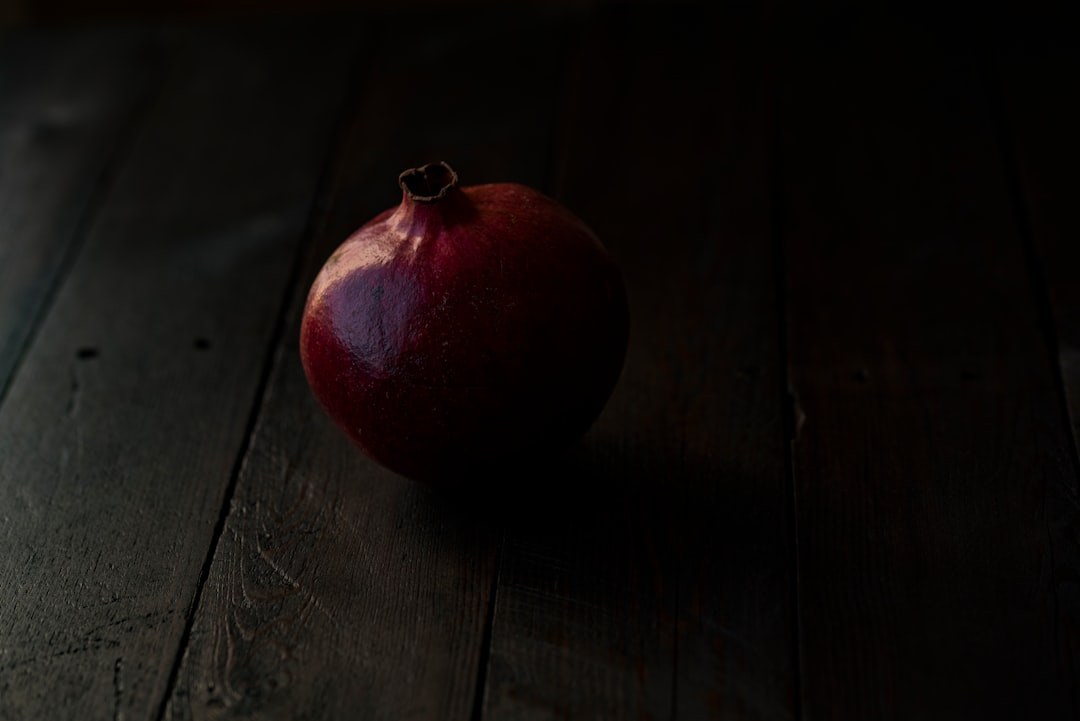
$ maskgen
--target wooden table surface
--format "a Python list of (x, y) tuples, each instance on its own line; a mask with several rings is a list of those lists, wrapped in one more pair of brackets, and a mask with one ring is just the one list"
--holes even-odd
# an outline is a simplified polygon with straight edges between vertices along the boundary
[[(567, 719), (1080, 719), (1080, 488), (1076, 422), (1080, 417), (1080, 79), (1080, 52), (1069, 24), (961, 18), (765, 10), (748, 3), (709, 13), (695, 6), (403, 13), (15, 31), (0, 37), (0, 718)], [(623, 267), (632, 309), (631, 349), (608, 408), (579, 446), (506, 475), (504, 495), (440, 493), (391, 474), (362, 457), (316, 407), (298, 361), (299, 312), (313, 275), (339, 241), (398, 198), (397, 173), (435, 158), (451, 162), (467, 184), (513, 179), (556, 196), (593, 226)]]

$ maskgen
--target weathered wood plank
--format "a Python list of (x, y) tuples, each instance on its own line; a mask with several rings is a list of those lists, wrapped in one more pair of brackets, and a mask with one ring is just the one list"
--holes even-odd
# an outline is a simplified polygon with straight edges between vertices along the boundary
[(1051, 359), (1043, 335), (978, 61), (964, 33), (912, 22), (835, 17), (797, 24), (786, 37), (783, 108), (783, 200), (790, 380), (798, 404), (793, 452), (797, 505), (803, 710), (808, 719), (1009, 718), (1076, 719), (1069, 665), (1080, 606), (1065, 604), (1078, 562), (1076, 474)]
[(163, 81), (78, 257), (27, 355), (0, 412), (0, 706), (8, 718), (149, 718), (158, 714), (255, 398), (258, 381), (329, 143), (329, 130), (342, 99), (349, 56), (343, 30), (282, 25), (167, 32), (160, 38)]
[(395, 178), (404, 168), (441, 158), (453, 164), (466, 184), (512, 179), (542, 187), (548, 169), (563, 26), (557, 17), (518, 12), (435, 16), (422, 23), (393, 14), (384, 19), (385, 32), (372, 68), (356, 86), (325, 223), (307, 263), (250, 448), (200, 602), (191, 639), (168, 710), (168, 718), (235, 717), (266, 713), (288, 718), (406, 719), (468, 719), (473, 713), (494, 575), (498, 521), (454, 498), (396, 476), (365, 459), (319, 409), (306, 384), (297, 352), (300, 314), (308, 285), (326, 256), (359, 225), (401, 199)]
[(94, 209), (93, 200), (107, 184), (106, 171), (135, 115), (137, 104), (149, 86), (148, 33), (137, 31), (56, 32), (15, 33), (0, 39), (0, 402), (34, 330), (81, 239), (79, 235)]
[(631, 305), (631, 345), (622, 378), (610, 404), (576, 455), (551, 470), (525, 509), (512, 514), (502, 556), (484, 709), (486, 719), (718, 717), (780, 719), (794, 716), (795, 680), (789, 485), (785, 473), (776, 275), (769, 217), (769, 106), (761, 39), (752, 17), (724, 16), (711, 27), (697, 11), (653, 8), (601, 14), (578, 60), (580, 74), (570, 107), (561, 198), (595, 228), (623, 266)]

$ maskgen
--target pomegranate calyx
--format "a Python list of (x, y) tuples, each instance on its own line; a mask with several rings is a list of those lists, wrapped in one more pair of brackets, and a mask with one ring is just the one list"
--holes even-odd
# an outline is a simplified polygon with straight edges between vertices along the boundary
[(445, 161), (437, 161), (420, 167), (407, 170), (399, 175), (399, 185), (407, 197), (411, 200), (419, 202), (432, 202), (440, 200), (445, 197), (447, 193), (458, 185), (458, 175)]

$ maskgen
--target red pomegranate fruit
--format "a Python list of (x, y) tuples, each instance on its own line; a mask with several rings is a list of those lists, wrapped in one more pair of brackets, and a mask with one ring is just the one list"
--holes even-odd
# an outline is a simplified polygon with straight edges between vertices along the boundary
[(369, 457), (399, 474), (437, 485), (457, 485), (511, 461), (542, 460), (582, 435), (602, 410), (620, 374), (627, 346), (628, 314), (624, 287), (618, 268), (592, 231), (568, 210), (536, 190), (510, 182), (459, 188), (457, 174), (441, 161), (401, 173), (402, 203), (371, 220), (347, 239), (326, 262), (310, 290), (303, 316), (300, 347), (302, 362), (311, 390), (326, 412)]

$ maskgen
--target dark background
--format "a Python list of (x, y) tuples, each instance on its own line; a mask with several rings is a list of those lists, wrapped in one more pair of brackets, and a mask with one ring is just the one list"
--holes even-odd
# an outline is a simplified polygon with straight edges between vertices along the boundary
[(198, 19), (226, 17), (339, 13), (362, 10), (418, 10), (443, 8), (510, 7), (588, 8), (601, 4), (596, 0), (514, 0), (510, 2), (480, 1), (400, 0), (167, 0), (161, 2), (147, 3), (128, 0), (100, 0), (89, 2), (74, 0), (1, 0), (0, 5), (0, 25), (48, 24), (90, 22), (105, 20)]

